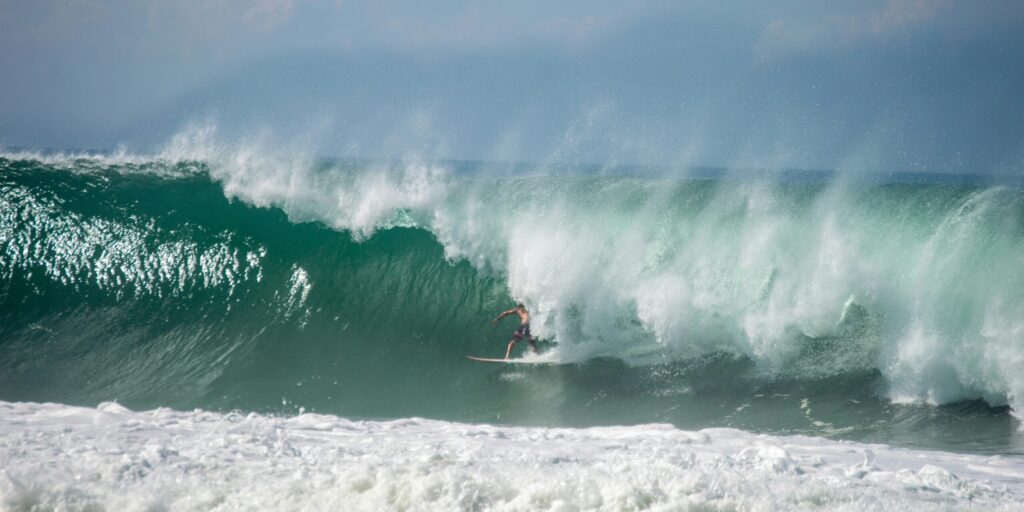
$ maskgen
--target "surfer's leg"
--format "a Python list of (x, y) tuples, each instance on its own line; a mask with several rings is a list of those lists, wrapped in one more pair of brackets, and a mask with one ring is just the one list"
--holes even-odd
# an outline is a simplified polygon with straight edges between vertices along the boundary
[(535, 338), (531, 336), (528, 340), (529, 345), (533, 353), (537, 353), (537, 349), (535, 341)]
[(519, 325), (521, 326), (514, 332), (511, 340), (508, 345), (508, 347), (505, 358), (507, 360), (509, 357), (514, 346), (517, 342), (523, 338), (523, 332), (524, 328), (529, 329), (523, 325)]

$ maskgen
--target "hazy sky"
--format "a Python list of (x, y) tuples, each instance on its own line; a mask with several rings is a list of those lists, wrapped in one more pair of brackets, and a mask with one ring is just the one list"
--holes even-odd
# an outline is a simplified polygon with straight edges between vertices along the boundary
[(0, 0), (0, 145), (17, 146), (148, 150), (159, 147), (191, 123), (215, 126), (219, 139), (230, 140), (259, 137), (285, 145), (301, 145), (322, 154), (370, 157), (401, 157), (413, 151), (434, 158), (856, 169), (906, 171), (1024, 173), (1024, 1), (1002, 1), (647, 1), (479, 2), (242, 0), (66, 0), (60, 1)]

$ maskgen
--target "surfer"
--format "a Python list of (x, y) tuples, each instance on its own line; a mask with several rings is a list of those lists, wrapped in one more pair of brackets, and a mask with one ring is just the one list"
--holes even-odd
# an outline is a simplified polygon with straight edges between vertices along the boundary
[(536, 346), (534, 338), (530, 333), (529, 318), (529, 313), (523, 303), (518, 303), (515, 308), (505, 311), (493, 320), (492, 324), (496, 324), (503, 318), (510, 315), (515, 314), (520, 318), (520, 324), (509, 343), (504, 360), (508, 360), (511, 352), (516, 343), (525, 337), (527, 339), (532, 351), (536, 354)]

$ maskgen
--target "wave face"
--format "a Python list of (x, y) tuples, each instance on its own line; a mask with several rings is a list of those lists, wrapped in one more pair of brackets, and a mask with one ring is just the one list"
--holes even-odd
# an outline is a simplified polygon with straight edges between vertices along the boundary
[[(179, 140), (153, 157), (7, 154), (0, 161), (0, 399), (92, 404), (113, 398), (134, 407), (241, 409), (269, 412), (312, 410), (358, 417), (426, 416), (450, 420), (574, 426), (663, 421), (686, 427), (722, 426), (945, 446), (953, 429), (968, 428), (974, 439), (961, 449), (1005, 451), (1021, 443), (1006, 406), (1020, 411), (1024, 376), (1024, 191), (1014, 187), (961, 183), (868, 183), (842, 179), (754, 179), (732, 176), (709, 179), (595, 172), (504, 172), (464, 165), (332, 162)], [(528, 304), (545, 358), (569, 364), (523, 368), (470, 363), (465, 354), (500, 356), (514, 325), (510, 319), (495, 330), (488, 321), (517, 300)], [(939, 432), (922, 441), (923, 429)]]

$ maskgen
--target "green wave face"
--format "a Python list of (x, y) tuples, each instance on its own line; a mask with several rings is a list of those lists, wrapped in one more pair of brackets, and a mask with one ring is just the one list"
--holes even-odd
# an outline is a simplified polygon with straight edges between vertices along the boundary
[[(0, 168), (0, 399), (93, 404), (113, 398), (133, 408), (155, 407), (233, 409), (289, 413), (304, 410), (373, 418), (424, 416), (454, 420), (547, 425), (590, 425), (666, 421), (685, 427), (723, 426), (945, 447), (957, 429), (968, 428), (979, 451), (1017, 451), (1016, 421), (1003, 406), (1015, 408), (1024, 391), (1024, 271), (1024, 193), (1017, 188), (959, 184), (858, 183), (842, 180), (695, 179), (595, 173), (500, 174), (435, 165), (308, 162), (211, 157), (203, 161), (7, 155)], [(528, 304), (541, 348), (563, 365), (522, 367), (470, 362), (466, 354), (500, 357), (516, 323), (511, 318), (495, 329), (489, 320), (518, 301)]]
[[(366, 408), (365, 414), (384, 414), (407, 398), (412, 405), (422, 398), (416, 391), (435, 386), (451, 387), (450, 372), (462, 364), (461, 355), (483, 342), (482, 326), (508, 299), (498, 278), (482, 278), (466, 263), (451, 265), (428, 232), (397, 227), (361, 243), (319, 224), (291, 224), (279, 210), (262, 210), (225, 199), (221, 189), (202, 174), (168, 178), (147, 174), (125, 175), (114, 172), (75, 174), (8, 163), (4, 173), (2, 215), (3, 328), (3, 371), (0, 379), (7, 398), (89, 403), (113, 397), (141, 406), (277, 408), (301, 396), (314, 400), (308, 404)], [(313, 388), (330, 396), (311, 395)]]

